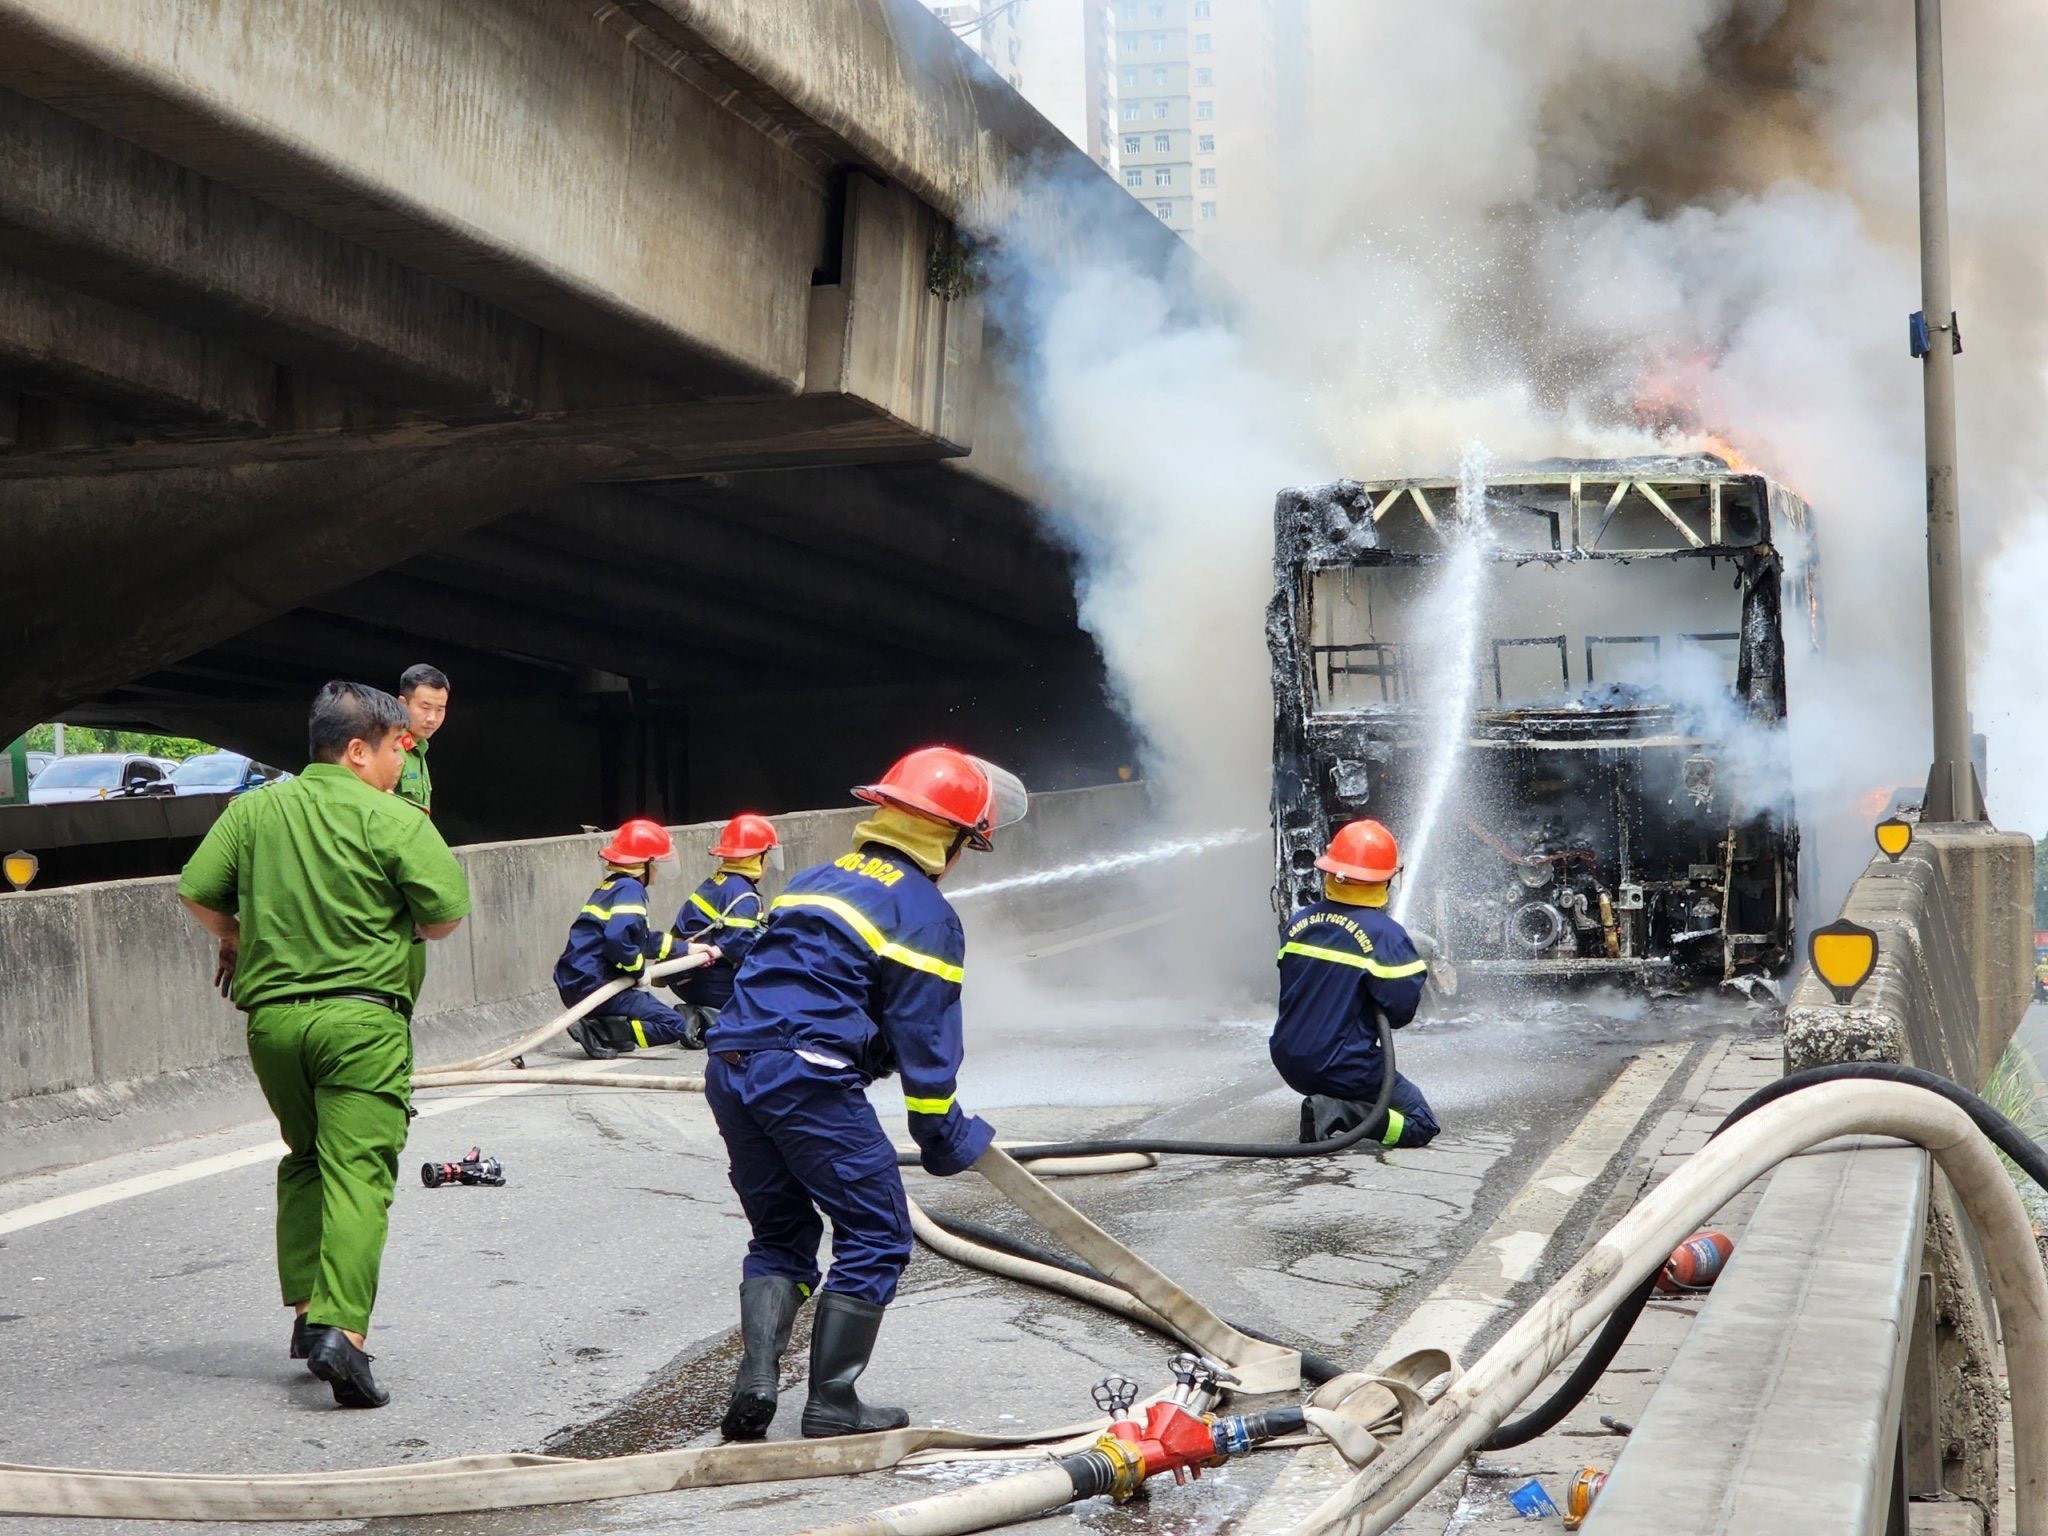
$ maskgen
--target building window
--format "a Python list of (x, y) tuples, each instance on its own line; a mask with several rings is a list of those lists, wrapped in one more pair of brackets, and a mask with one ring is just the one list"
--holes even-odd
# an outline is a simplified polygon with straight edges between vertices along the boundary
[(1215, 168), (1201, 168), (1198, 173), (1198, 185), (1213, 187), (1217, 184)]
[(1199, 67), (1194, 72), (1194, 84), (1199, 87), (1206, 87), (1213, 84), (1213, 69), (1209, 67)]
[(1159, 201), (1154, 204), (1154, 210), (1157, 217), (1161, 220), (1170, 222), (1173, 216), (1173, 205), (1171, 201)]
[(1151, 51), (1155, 53), (1165, 53), (1167, 46), (1167, 39), (1164, 33), (1152, 33), (1150, 37)]
[(1155, 152), (1162, 153), (1170, 152), (1172, 147), (1171, 136), (1166, 133), (1154, 134), (1153, 144)]
[(1151, 0), (1149, 7), (1149, 14), (1154, 18), (1163, 18), (1166, 10), (1164, 0)]
[(1171, 103), (1165, 99), (1154, 102), (1154, 117), (1159, 120), (1165, 120), (1169, 118), (1171, 110)]
[(1214, 220), (1217, 216), (1217, 204), (1213, 201), (1205, 201), (1200, 204), (1200, 217), (1204, 220)]
[(1208, 19), (1211, 14), (1211, 0), (1194, 0), (1193, 9), (1193, 16), (1197, 19)]
[(1121, 52), (1128, 54), (1135, 54), (1138, 50), (1138, 44), (1135, 35), (1126, 35), (1120, 38)]
[(1203, 153), (1213, 153), (1215, 149), (1215, 136), (1211, 134), (1202, 134), (1198, 136), (1197, 145), (1198, 150)]
[(1152, 84), (1156, 87), (1165, 87), (1169, 82), (1169, 69), (1165, 66), (1153, 66), (1151, 73)]
[(1140, 152), (1142, 141), (1140, 136), (1134, 135), (1125, 135), (1123, 141), (1123, 151), (1127, 154), (1136, 154)]
[(1142, 188), (1144, 182), (1142, 169), (1126, 169), (1123, 174), (1124, 183), (1127, 187), (1135, 189)]
[(1171, 167), (1155, 167), (1154, 176), (1154, 186), (1173, 186), (1173, 173)]
[(1193, 52), (1206, 54), (1213, 51), (1213, 39), (1210, 33), (1196, 33), (1193, 39)]
[(1212, 120), (1214, 116), (1214, 103), (1210, 100), (1203, 100), (1196, 103), (1196, 117), (1201, 120)]
[(1123, 106), (1123, 119), (1127, 122), (1134, 122), (1140, 120), (1141, 112), (1139, 105), (1135, 103), (1128, 103)]
[(1119, 8), (1122, 19), (1127, 20), (1135, 20), (1137, 16), (1137, 5), (1136, 0), (1124, 0)]
[(1138, 83), (1138, 71), (1134, 68), (1128, 68), (1123, 70), (1121, 74), (1122, 84), (1127, 88), (1135, 88)]

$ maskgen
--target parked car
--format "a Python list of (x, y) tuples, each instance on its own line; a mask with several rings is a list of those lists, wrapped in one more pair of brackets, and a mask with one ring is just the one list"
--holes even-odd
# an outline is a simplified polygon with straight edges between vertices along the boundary
[(165, 771), (154, 759), (138, 754), (98, 753), (69, 756), (53, 761), (33, 779), (28, 793), (31, 805), (174, 794), (174, 790)]
[(184, 761), (169, 775), (175, 794), (182, 795), (215, 794), (236, 795), (291, 776), (266, 764), (259, 763), (240, 753), (215, 752), (195, 756)]

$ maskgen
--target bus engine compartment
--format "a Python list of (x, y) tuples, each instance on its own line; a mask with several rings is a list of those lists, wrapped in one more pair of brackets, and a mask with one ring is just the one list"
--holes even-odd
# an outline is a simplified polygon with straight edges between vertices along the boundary
[[(1267, 619), (1274, 680), (1275, 905), (1284, 913), (1322, 893), (1314, 860), (1337, 825), (1364, 815), (1383, 821), (1411, 849), (1443, 710), (1470, 701), (1455, 770), (1404, 918), (1465, 975), (1561, 979), (1593, 974), (1677, 988), (1782, 971), (1792, 958), (1800, 850), (1787, 747), (1786, 645), (1821, 643), (1809, 509), (1783, 486), (1702, 455), (1604, 461), (1556, 460), (1487, 477), (1480, 496), (1454, 478), (1347, 481), (1283, 491), (1276, 502), (1275, 588)], [(1477, 601), (1465, 615), (1443, 600), (1451, 549), (1463, 537), (1483, 540)], [(1460, 673), (1468, 646), (1477, 676)], [(1478, 626), (1456, 645), (1458, 623)]]

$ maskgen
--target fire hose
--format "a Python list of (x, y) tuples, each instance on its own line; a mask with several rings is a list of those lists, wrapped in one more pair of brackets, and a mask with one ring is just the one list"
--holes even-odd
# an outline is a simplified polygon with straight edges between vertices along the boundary
[[(1786, 1089), (1719, 1134), (1633, 1209), (1561, 1277), (1483, 1357), (1393, 1439), (1330, 1436), (1356, 1470), (1350, 1480), (1295, 1527), (1290, 1536), (1379, 1536), (1408, 1512), (1592, 1331), (1660, 1267), (1673, 1246), (1736, 1193), (1784, 1159), (1841, 1136), (1864, 1134), (1895, 1136), (1928, 1148), (1957, 1192), (1986, 1258), (2004, 1335), (2012, 1394), (2019, 1536), (2048, 1536), (2048, 1284), (2022, 1205), (1980, 1124), (1995, 1124), (2002, 1142), (2020, 1133), (1994, 1111), (1956, 1085), (1931, 1093), (1916, 1083), (1841, 1080), (1840, 1069), (1820, 1069), (1835, 1078)], [(952, 1491), (878, 1512), (863, 1520), (815, 1528), (806, 1536), (955, 1536), (1044, 1514), (1099, 1489), (1070, 1456), (1054, 1467)], [(1314, 1423), (1321, 1404), (1340, 1400), (1361, 1378), (1341, 1376), (1317, 1389), (1305, 1413)]]

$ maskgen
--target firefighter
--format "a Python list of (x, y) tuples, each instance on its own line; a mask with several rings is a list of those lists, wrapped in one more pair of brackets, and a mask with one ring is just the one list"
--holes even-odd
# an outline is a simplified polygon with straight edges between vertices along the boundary
[(777, 1407), (778, 1364), (800, 1306), (819, 1283), (818, 1249), (827, 1217), (832, 1224), (832, 1264), (816, 1306), (802, 1434), (812, 1437), (884, 1430), (908, 1423), (904, 1410), (864, 1404), (854, 1391), (913, 1243), (894, 1147), (863, 1092), (872, 1080), (900, 1070), (909, 1127), (925, 1171), (944, 1177), (968, 1169), (992, 1143), (993, 1128), (958, 1105), (964, 939), (958, 916), (937, 887), (965, 847), (988, 850), (994, 832), (1024, 815), (1024, 786), (1002, 769), (944, 746), (911, 752), (855, 797), (877, 809), (855, 828), (852, 848), (837, 860), (799, 872), (776, 901), (709, 1036), (706, 1097), (729, 1152), (730, 1178), (753, 1230), (739, 1288), (743, 1355), (722, 1429), (728, 1439), (754, 1439), (765, 1434)]
[(686, 973), (670, 986), (681, 1000), (689, 1033), (683, 1044), (690, 1049), (701, 1049), (705, 1032), (732, 995), (734, 974), (761, 932), (763, 910), (758, 887), (768, 861), (778, 855), (779, 839), (773, 824), (764, 816), (742, 812), (728, 822), (710, 853), (720, 861), (716, 870), (691, 893), (678, 912), (672, 931), (678, 943), (708, 947), (716, 958), (712, 964)]
[[(614, 979), (642, 979), (648, 964), (667, 960), (678, 951), (671, 933), (651, 929), (648, 919), (648, 889), (656, 862), (673, 862), (674, 852), (670, 834), (654, 820), (637, 819), (626, 821), (599, 854), (608, 869), (605, 877), (573, 921), (565, 947), (554, 969), (553, 979), (563, 1004), (573, 1006)], [(607, 1059), (635, 1049), (682, 1041), (688, 1032), (686, 1022), (671, 1006), (648, 990), (635, 985), (608, 1000), (597, 1014), (570, 1023), (568, 1033), (590, 1058)]]
[[(1277, 1020), (1268, 1050), (1286, 1084), (1304, 1095), (1300, 1133), (1302, 1143), (1325, 1139), (1363, 1123), (1379, 1093), (1385, 1068), (1375, 1023), (1380, 1015), (1396, 1030), (1412, 1021), (1424, 990), (1426, 967), (1407, 931), (1387, 911), (1390, 884), (1400, 866), (1396, 840), (1382, 824), (1367, 818), (1340, 828), (1315, 866), (1324, 872), (1324, 898), (1289, 917), (1279, 952), (1280, 992)], [(1422, 1092), (1397, 1071), (1381, 1141), (1384, 1146), (1423, 1147), (1437, 1135), (1440, 1128)]]

